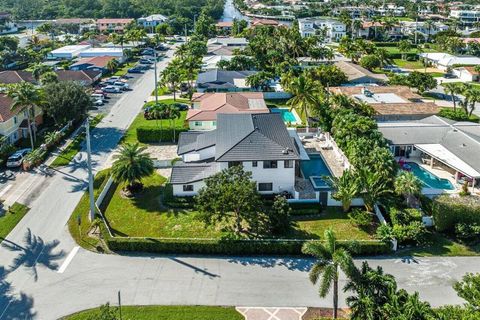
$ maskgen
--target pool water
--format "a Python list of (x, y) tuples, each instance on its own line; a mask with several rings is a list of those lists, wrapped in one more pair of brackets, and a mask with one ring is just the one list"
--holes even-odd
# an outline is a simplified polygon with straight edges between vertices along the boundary
[(283, 108), (273, 108), (271, 109), (270, 109), (272, 113), (280, 113), (285, 123), (286, 122), (297, 122), (297, 120), (295, 116), (289, 109)]
[(329, 185), (320, 177), (325, 176), (331, 176), (331, 172), (320, 154), (309, 154), (310, 160), (301, 161), (300, 164), (301, 170), (306, 180), (310, 178), (313, 180), (314, 186), (316, 188), (325, 188)]
[(411, 170), (415, 176), (421, 180), (426, 188), (430, 188), (446, 190), (455, 190), (454, 185), (450, 181), (446, 179), (440, 178), (426, 170), (417, 164), (418, 163), (408, 162), (407, 164), (410, 166)]

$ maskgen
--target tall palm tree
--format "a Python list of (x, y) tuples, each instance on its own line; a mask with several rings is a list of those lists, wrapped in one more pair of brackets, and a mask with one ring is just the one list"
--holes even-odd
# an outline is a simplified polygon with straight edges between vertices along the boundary
[(126, 183), (125, 190), (134, 191), (138, 185), (138, 187), (142, 187), (141, 180), (142, 178), (150, 176), (154, 171), (153, 162), (148, 153), (145, 153), (146, 147), (140, 147), (138, 143), (132, 144), (128, 143), (120, 147), (119, 154), (114, 155), (114, 160), (111, 171), (114, 181), (118, 183)]
[(391, 193), (388, 183), (380, 172), (375, 171), (371, 171), (365, 168), (360, 168), (356, 171), (358, 171), (361, 188), (361, 194), (363, 199), (365, 203), (365, 207), (369, 212), (373, 212), (374, 206), (378, 200), (387, 195)]
[(165, 112), (166, 118), (169, 119), (171, 127), (173, 128), (173, 138), (172, 142), (175, 142), (176, 138), (176, 127), (175, 120), (179, 118), (181, 114), (179, 108), (174, 105), (166, 105)]
[(112, 73), (118, 68), (119, 64), (119, 62), (115, 59), (111, 59), (111, 60), (107, 62), (106, 68), (108, 69), (110, 73)]
[(408, 205), (411, 206), (412, 202), (414, 196), (420, 194), (422, 187), (422, 182), (411, 172), (404, 171), (398, 175), (395, 180), (395, 185), (394, 183), (396, 193), (400, 195), (404, 195)]
[(176, 92), (179, 88), (181, 83), (185, 78), (185, 73), (180, 61), (177, 57), (171, 61), (168, 65), (161, 73), (161, 83), (168, 86), (173, 91), (174, 101), (176, 101)]
[(329, 177), (325, 180), (334, 190), (332, 197), (336, 200), (342, 202), (343, 211), (348, 212), (351, 206), (353, 199), (358, 195), (359, 191), (359, 187), (358, 180), (353, 171), (349, 170), (345, 170), (341, 177)]
[(333, 318), (336, 319), (338, 311), (338, 288), (339, 270), (342, 270), (345, 274), (349, 275), (353, 274), (354, 266), (352, 258), (350, 254), (345, 248), (341, 248), (338, 243), (334, 233), (332, 229), (327, 229), (324, 234), (324, 242), (318, 242), (310, 241), (305, 243), (302, 248), (302, 253), (313, 256), (316, 260), (309, 274), (310, 281), (314, 284), (320, 283), (319, 292), (320, 297), (324, 298), (329, 292), (331, 287), (333, 286)]
[(450, 95), (452, 96), (453, 104), (454, 111), (456, 111), (456, 106), (457, 108), (456, 101), (456, 95), (462, 93), (462, 89), (458, 84), (454, 83), (445, 83), (443, 86), (445, 91)]
[(7, 96), (12, 99), (11, 111), (19, 113), (20, 112), (27, 112), (27, 119), (28, 129), (31, 145), (32, 151), (34, 148), (35, 133), (32, 129), (31, 121), (35, 114), (35, 107), (41, 104), (42, 99), (40, 91), (32, 84), (27, 82), (20, 82), (20, 83), (9, 85), (7, 88)]
[(158, 122), (160, 119), (160, 133), (159, 142), (161, 142), (163, 129), (162, 126), (162, 120), (166, 118), (166, 111), (167, 105), (163, 103), (158, 103), (152, 106), (151, 106), (149, 111), (148, 111), (150, 119), (155, 119), (158, 128)]
[[(475, 110), (475, 106), (477, 102), (480, 102), (480, 90), (470, 85), (469, 85), (467, 89), (464, 93), (465, 97), (465, 102), (466, 108), (465, 110), (470, 117), (472, 115), (474, 110)], [(470, 103), (468, 106), (468, 102)]]
[(288, 91), (294, 96), (288, 100), (287, 105), (289, 105), (291, 109), (297, 109), (300, 113), (306, 120), (307, 133), (309, 128), (309, 120), (308, 122), (309, 114), (309, 110), (313, 109), (318, 102), (318, 96), (317, 94), (321, 86), (316, 82), (302, 74), (297, 77), (292, 79), (292, 82), (289, 84)]

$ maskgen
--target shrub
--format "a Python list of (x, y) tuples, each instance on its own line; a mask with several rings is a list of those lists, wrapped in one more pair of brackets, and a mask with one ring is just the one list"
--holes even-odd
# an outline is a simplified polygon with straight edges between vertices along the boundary
[(477, 197), (472, 196), (458, 197), (452, 197), (448, 195), (443, 195), (434, 199), (432, 207), (432, 211), (436, 230), (442, 232), (448, 231), (453, 232), (456, 224), (458, 223), (473, 224), (480, 224), (480, 202)]
[(420, 222), (422, 221), (422, 214), (419, 210), (410, 208), (401, 210), (396, 208), (391, 208), (390, 213), (390, 217), (393, 225), (407, 225), (415, 221)]
[(475, 115), (469, 116), (463, 109), (459, 108), (455, 110), (451, 108), (442, 108), (438, 114), (440, 116), (449, 119), (457, 121), (467, 121), (474, 122), (478, 123), (480, 119), (476, 116)]
[(398, 240), (399, 244), (407, 244), (409, 243), (418, 244), (423, 242), (425, 238), (427, 231), (425, 227), (422, 222), (414, 221), (407, 225), (394, 225), (392, 231), (394, 237)]
[(458, 223), (455, 226), (455, 234), (458, 239), (469, 242), (474, 240), (478, 240), (480, 236), (480, 225), (475, 223), (474, 224)]
[[(205, 239), (166, 239), (144, 238), (114, 238), (110, 237), (105, 233), (106, 242), (111, 251), (129, 251), (159, 253), (182, 254), (200, 254), (223, 255), (302, 255), (301, 249), (304, 241), (272, 240), (257, 240)], [(346, 241), (340, 242), (340, 246), (356, 247), (355, 255), (367, 255), (384, 254), (390, 252), (391, 248), (389, 244), (373, 240), (358, 242)]]
[[(136, 129), (138, 141), (144, 143), (172, 142), (173, 138), (173, 133), (174, 135), (173, 129), (169, 128), (163, 128), (163, 129), (152, 127), (141, 126)], [(175, 136), (175, 141), (178, 141), (179, 133), (188, 130), (183, 128), (184, 129), (176, 129)]]
[(373, 222), (373, 216), (370, 212), (356, 208), (355, 207), (348, 215), (348, 216), (353, 224), (360, 227), (365, 227), (370, 226)]

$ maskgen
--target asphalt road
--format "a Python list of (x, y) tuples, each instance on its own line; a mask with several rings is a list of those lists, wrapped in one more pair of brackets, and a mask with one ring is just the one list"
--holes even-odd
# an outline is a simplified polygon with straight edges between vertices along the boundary
[[(119, 289), (124, 304), (193, 304), (251, 306), (331, 306), (331, 296), (324, 299), (318, 298), (316, 289), (309, 282), (307, 276), (311, 261), (307, 259), (267, 258), (200, 257), (99, 255), (78, 248), (69, 235), (66, 225), (68, 219), (86, 187), (87, 174), (85, 164), (86, 154), (82, 151), (69, 166), (46, 174), (37, 195), (29, 202), (31, 210), (4, 241), (0, 253), (0, 319), (56, 319), (61, 316), (87, 308), (95, 307), (108, 301), (115, 303)], [(369, 259), (371, 265), (382, 265), (385, 271), (394, 275), (400, 286), (410, 291), (419, 291), (422, 297), (434, 305), (462, 303), (450, 286), (466, 272), (480, 272), (479, 258), (435, 258), (414, 260), (393, 258)], [(153, 90), (153, 70), (137, 81), (132, 91), (123, 95), (100, 124), (92, 131), (92, 146), (95, 171), (102, 169), (108, 157), (115, 148), (124, 131), (139, 112), (144, 101)], [(159, 65), (162, 69), (169, 59), (164, 59)], [(345, 296), (339, 297), (342, 304)]]

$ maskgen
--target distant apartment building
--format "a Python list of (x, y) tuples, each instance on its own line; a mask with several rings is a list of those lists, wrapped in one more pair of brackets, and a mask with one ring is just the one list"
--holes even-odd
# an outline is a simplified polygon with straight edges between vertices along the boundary
[(345, 7), (340, 7), (336, 8), (333, 12), (335, 16), (337, 16), (346, 11), (346, 12), (350, 13), (351, 18), (353, 19), (368, 18), (372, 17), (375, 13), (376, 10), (372, 7), (362, 6), (343, 6)]
[(123, 32), (128, 24), (132, 22), (135, 19), (124, 18), (121, 18), (117, 19), (98, 19), (96, 23), (98, 31), (112, 31)]
[(467, 26), (471, 26), (475, 23), (480, 21), (480, 8), (473, 10), (451, 10), (450, 15), (451, 18), (455, 18), (459, 20), (462, 24)]
[(388, 4), (386, 5), (381, 7), (376, 10), (377, 13), (383, 16), (395, 16), (400, 17), (405, 15), (406, 11), (405, 7), (403, 6), (398, 6), (395, 4)]
[(306, 18), (298, 20), (299, 26), (299, 30), (303, 38), (316, 35), (325, 35), (325, 42), (337, 42), (346, 35), (346, 28), (345, 24), (335, 19), (320, 17), (314, 17), (312, 18)]
[(137, 20), (138, 24), (143, 26), (144, 28), (148, 29), (152, 29), (161, 24), (165, 23), (168, 19), (166, 16), (159, 14), (155, 14), (147, 17), (142, 17)]
[(432, 36), (440, 32), (448, 30), (450, 27), (440, 22), (436, 22), (430, 26), (425, 22), (404, 21), (402, 24), (402, 33), (406, 35), (414, 35), (416, 29), (416, 32), (425, 36)]

